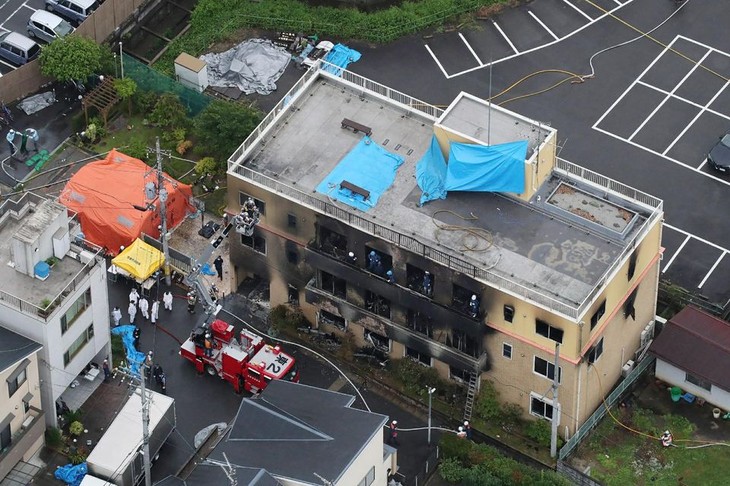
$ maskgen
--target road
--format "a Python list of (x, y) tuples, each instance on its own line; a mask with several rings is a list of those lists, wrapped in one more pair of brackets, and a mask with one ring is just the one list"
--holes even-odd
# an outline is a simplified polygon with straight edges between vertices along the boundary
[[(494, 100), (505, 107), (559, 129), (559, 156), (665, 200), (665, 223), (663, 238), (662, 276), (723, 306), (730, 296), (730, 279), (724, 278), (730, 270), (730, 221), (720, 213), (730, 199), (730, 177), (713, 171), (705, 162), (706, 152), (730, 127), (730, 61), (730, 41), (717, 19), (730, 15), (730, 3), (707, 0), (689, 0), (677, 11), (674, 3), (666, 0), (627, 1), (609, 0), (536, 0), (464, 31), (439, 34), (426, 38), (411, 36), (379, 49), (353, 44), (364, 55), (350, 70), (436, 105), (447, 105), (461, 90), (483, 97), (499, 94), (521, 79), (538, 72)], [(594, 57), (595, 76), (580, 83), (565, 82), (548, 90), (571, 74), (591, 74), (590, 58), (598, 51), (638, 38), (634, 41)], [(576, 6), (591, 19), (577, 12)]]

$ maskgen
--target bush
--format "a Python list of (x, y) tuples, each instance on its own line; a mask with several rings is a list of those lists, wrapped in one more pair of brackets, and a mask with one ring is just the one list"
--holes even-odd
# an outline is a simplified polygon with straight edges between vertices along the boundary
[(523, 414), (523, 410), (520, 405), (513, 403), (507, 403), (502, 406), (501, 411), (502, 421), (506, 429), (516, 426), (520, 423)]
[(434, 368), (422, 366), (410, 358), (405, 358), (390, 361), (389, 365), (393, 371), (395, 376), (403, 385), (407, 392), (421, 396), (426, 396), (426, 386), (436, 387), (438, 390), (443, 388), (441, 379), (438, 373)]
[(48, 427), (45, 432), (45, 437), (47, 446), (54, 448), (58, 448), (62, 445), (64, 440), (62, 432), (60, 429), (53, 427)]
[(87, 454), (81, 451), (78, 451), (68, 454), (69, 461), (74, 465), (77, 465), (82, 463), (86, 461), (87, 457)]
[(261, 115), (259, 111), (236, 104), (219, 100), (214, 100), (195, 118), (195, 133), (198, 143), (198, 154), (210, 156), (219, 161), (225, 161), (238, 147), (241, 143), (255, 128), (261, 120)]
[(199, 175), (208, 174), (214, 174), (220, 170), (217, 163), (214, 158), (210, 157), (202, 157), (196, 164), (194, 168), (195, 172)]
[(474, 406), (474, 413), (480, 418), (487, 421), (497, 419), (500, 417), (501, 411), (499, 400), (499, 395), (492, 382), (486, 380), (482, 382), (480, 391)]
[(550, 422), (542, 419), (536, 419), (527, 424), (525, 431), (527, 437), (531, 439), (541, 446), (545, 447), (549, 447), (551, 443), (551, 427)]
[(156, 125), (165, 128), (184, 128), (187, 124), (187, 110), (176, 95), (172, 94), (162, 94), (156, 102), (152, 111), (149, 116), (149, 120)]
[(457, 460), (453, 458), (446, 458), (439, 464), (438, 471), (442, 478), (448, 482), (455, 483), (461, 483), (468, 470)]
[(84, 429), (84, 427), (82, 423), (78, 421), (74, 421), (70, 423), (69, 428), (69, 432), (70, 434), (75, 436), (79, 436), (83, 433)]
[(458, 437), (454, 434), (443, 434), (439, 442), (440, 451), (443, 458), (446, 459), (451, 459), (466, 467), (471, 466), (470, 455), (473, 446), (472, 442)]
[(146, 115), (152, 111), (156, 103), (158, 98), (158, 94), (150, 91), (144, 91), (138, 90), (132, 97), (133, 106), (136, 112)]
[(304, 327), (309, 326), (309, 323), (300, 310), (294, 310), (285, 305), (278, 305), (270, 312), (269, 317), (272, 327), (277, 330), (281, 331), (286, 329), (295, 330), (299, 327)]

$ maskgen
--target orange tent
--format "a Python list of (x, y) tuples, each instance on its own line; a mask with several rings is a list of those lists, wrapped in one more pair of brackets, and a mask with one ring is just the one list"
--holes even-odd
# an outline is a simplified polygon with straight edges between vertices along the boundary
[[(139, 210), (151, 203), (158, 207), (159, 203), (157, 198), (151, 201), (145, 199), (145, 187), (149, 182), (157, 186), (157, 174), (145, 163), (115, 150), (111, 150), (105, 159), (89, 163), (78, 171), (67, 183), (59, 198), (60, 202), (78, 215), (84, 237), (89, 241), (106, 248), (109, 255), (118, 255), (121, 246), (128, 246), (143, 233), (159, 239), (160, 233), (158, 227), (161, 223), (159, 212), (153, 209), (145, 211)], [(192, 196), (191, 186), (178, 182), (164, 173), (163, 187), (168, 191), (167, 208), (167, 220), (168, 228), (172, 228), (178, 224), (188, 215), (196, 211), (191, 202)]]

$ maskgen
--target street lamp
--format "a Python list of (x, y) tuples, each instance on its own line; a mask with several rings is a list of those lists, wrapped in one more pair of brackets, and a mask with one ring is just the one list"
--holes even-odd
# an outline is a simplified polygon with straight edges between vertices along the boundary
[(432, 407), (432, 395), (436, 390), (436, 388), (428, 387), (427, 388), (429, 401), (428, 399), (428, 427), (427, 442), (429, 446), (431, 443), (431, 429), (432, 419), (431, 421), (432, 413), (431, 415)]

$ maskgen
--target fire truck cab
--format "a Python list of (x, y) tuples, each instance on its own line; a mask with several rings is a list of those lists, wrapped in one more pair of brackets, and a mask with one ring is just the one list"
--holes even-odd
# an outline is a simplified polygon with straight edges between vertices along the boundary
[[(293, 357), (283, 352), (279, 347), (267, 344), (261, 337), (243, 329), (240, 333), (239, 340), (235, 339), (234, 326), (216, 318), (209, 326), (202, 326), (193, 330), (190, 337), (181, 345), (180, 355), (194, 364), (198, 372), (216, 375), (232, 384), (237, 393), (247, 390), (252, 393), (256, 393), (264, 389), (271, 380), (284, 379), (295, 382), (299, 382), (299, 374)], [(209, 343), (210, 347), (206, 347), (206, 339)]]

